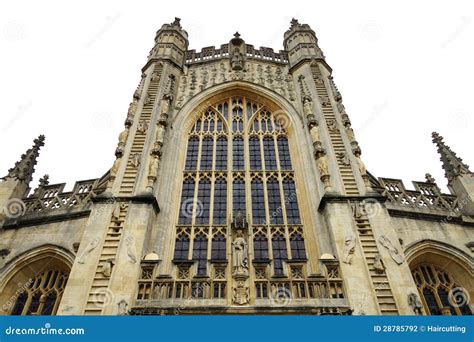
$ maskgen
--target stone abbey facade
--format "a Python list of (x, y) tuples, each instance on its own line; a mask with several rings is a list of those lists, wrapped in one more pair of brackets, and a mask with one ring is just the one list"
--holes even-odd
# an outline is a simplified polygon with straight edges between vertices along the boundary
[(429, 174), (424, 181), (413, 182), (415, 190), (407, 190), (401, 180), (375, 177), (366, 170), (352, 125), (313, 29), (293, 19), (284, 37), (282, 52), (248, 45), (237, 32), (227, 44), (188, 51), (188, 36), (178, 20), (160, 27), (129, 107), (110, 170), (98, 179), (78, 181), (71, 192), (64, 192), (64, 184), (50, 184), (46, 175), (32, 192), (29, 186), (44, 138), (40, 136), (0, 182), (1, 229), (0, 234), (0, 311), (7, 315), (94, 315), (197, 314), (466, 315), (471, 313), (473, 293), (474, 207), (474, 174), (435, 132), (432, 137), (440, 155), (451, 194), (443, 194)]

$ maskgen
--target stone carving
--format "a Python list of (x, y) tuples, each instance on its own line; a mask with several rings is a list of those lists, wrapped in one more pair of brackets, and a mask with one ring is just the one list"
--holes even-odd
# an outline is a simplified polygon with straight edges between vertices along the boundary
[(375, 257), (373, 265), (375, 272), (379, 274), (383, 274), (385, 270), (385, 266), (383, 264), (382, 258), (379, 252)]
[(429, 173), (426, 173), (425, 176), (426, 182), (429, 183), (435, 184), (436, 182), (436, 181), (433, 176)]
[(150, 104), (151, 102), (151, 97), (149, 93), (147, 92), (143, 101), (143, 106), (146, 106)]
[(324, 184), (325, 190), (329, 191), (331, 189), (330, 182), (330, 178), (328, 164), (327, 158), (324, 149), (316, 149), (315, 153), (316, 161), (319, 173), (320, 173), (320, 178)]
[(233, 296), (233, 303), (240, 305), (248, 304), (249, 302), (249, 288), (245, 286), (245, 281), (241, 280), (237, 281), (237, 286), (232, 290), (234, 291)]
[(136, 112), (138, 105), (138, 103), (136, 99), (134, 97), (133, 102), (130, 103), (127, 114), (128, 114), (127, 117), (128, 120), (133, 121), (133, 118)]
[(342, 100), (342, 97), (339, 91), (336, 86), (332, 76), (328, 76), (329, 81), (331, 89), (333, 93), (334, 99), (338, 102)]
[(303, 110), (304, 114), (308, 117), (308, 116), (313, 117), (314, 115), (312, 109), (312, 101), (310, 97), (306, 96), (303, 99)]
[(154, 71), (151, 76), (151, 81), (155, 82), (159, 81), (161, 76), (160, 75), (157, 71)]
[(330, 106), (331, 104), (330, 100), (328, 96), (319, 96), (319, 99), (322, 106)]
[(314, 80), (317, 85), (324, 85), (324, 81), (322, 75), (315, 75), (317, 76), (313, 76)]
[(78, 261), (78, 263), (83, 264), (85, 264), (85, 260), (88, 255), (99, 245), (100, 240), (98, 237), (94, 237), (89, 243), (83, 252)]
[(130, 158), (130, 162), (131, 164), (134, 168), (138, 168), (140, 164), (141, 156), (141, 154), (139, 153), (133, 153), (135, 154), (131, 154)]
[(351, 165), (349, 157), (345, 152), (340, 152), (336, 154), (338, 155), (337, 156), (342, 165), (349, 166)]
[(137, 128), (137, 132), (138, 132), (143, 135), (146, 135), (146, 133), (148, 129), (149, 126), (146, 120), (140, 120), (140, 121)]
[(295, 101), (296, 100), (296, 96), (295, 87), (293, 82), (293, 78), (291, 74), (287, 74), (284, 79), (287, 84), (288, 94), (289, 92), (289, 97), (291, 101)]
[(236, 235), (236, 236), (232, 244), (232, 258), (233, 276), (248, 276), (248, 250), (247, 243), (244, 238), (242, 230), (238, 229)]
[(119, 150), (118, 153), (116, 150), (116, 156), (117, 156), (110, 170), (109, 180), (107, 186), (107, 187), (109, 190), (112, 186), (119, 169), (121, 160), (122, 158), (122, 154)]
[(157, 178), (159, 163), (159, 156), (153, 154), (149, 164), (148, 173), (148, 188), (153, 189), (153, 185)]
[(320, 145), (321, 143), (319, 133), (318, 124), (316, 120), (313, 121), (315, 122), (311, 125), (310, 129), (310, 132), (313, 144), (316, 148), (316, 145)]
[(107, 278), (111, 276), (112, 268), (115, 263), (114, 259), (113, 258), (109, 258), (111, 259), (107, 259), (102, 265), (101, 270), (101, 272), (105, 278), (106, 276)]
[(343, 262), (347, 264), (351, 264), (352, 262), (352, 258), (354, 253), (356, 241), (355, 237), (351, 235), (352, 236), (346, 236), (344, 241), (343, 256)]
[(130, 126), (128, 125), (126, 125), (124, 129), (119, 135), (118, 141), (118, 145), (116, 151), (116, 153), (123, 154), (125, 146), (129, 133)]
[(350, 125), (346, 126), (346, 133), (350, 142), (352, 142), (356, 141), (355, 138), (354, 132), (352, 128), (351, 128)]
[(120, 213), (121, 205), (118, 203), (117, 202), (112, 212), (111, 217), (111, 221), (118, 225), (120, 224)]
[(129, 235), (126, 239), (127, 253), (130, 262), (134, 264), (137, 262), (136, 252), (136, 248), (135, 243), (133, 236)]
[(121, 316), (128, 315), (128, 304), (126, 300), (124, 299), (121, 300), (121, 301), (117, 303), (118, 307), (118, 315)]
[(235, 212), (232, 224), (232, 229), (237, 230), (246, 229), (247, 227), (247, 222), (245, 217), (241, 209), (239, 209)]
[(311, 98), (309, 90), (305, 80), (305, 76), (304, 75), (300, 75), (298, 78), (298, 82), (300, 87), (300, 94), (303, 99), (306, 97), (307, 97)]
[(339, 132), (339, 129), (336, 121), (334, 120), (328, 120), (327, 122), (328, 128), (331, 133), (335, 133)]
[(390, 239), (383, 235), (379, 237), (379, 243), (388, 250), (389, 253), (391, 257), (396, 263), (400, 265), (404, 262), (404, 258), (403, 255), (401, 255), (396, 247), (394, 247), (390, 240)]
[(410, 293), (408, 296), (408, 303), (409, 305), (413, 310), (416, 315), (422, 315), (423, 313), (422, 311), (423, 305), (420, 300), (418, 295), (414, 293)]

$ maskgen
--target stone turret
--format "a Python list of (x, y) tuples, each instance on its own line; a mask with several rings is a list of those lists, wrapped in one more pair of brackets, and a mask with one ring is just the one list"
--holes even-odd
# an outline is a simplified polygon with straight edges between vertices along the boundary
[(459, 207), (464, 215), (470, 216), (474, 216), (474, 173), (470, 171), (469, 166), (451, 150), (452, 149), (443, 142), (443, 137), (436, 132), (432, 132), (432, 141), (436, 144), (442, 165), (445, 172), (445, 176), (448, 181), (448, 188), (452, 194), (458, 196)]
[(308, 24), (300, 24), (297, 19), (292, 19), (290, 29), (285, 32), (284, 37), (284, 47), (288, 52), (288, 56), (290, 67), (293, 68), (306, 60), (310, 60), (319, 59), (324, 60), (324, 56), (318, 45), (318, 40), (315, 33)]
[(182, 68), (185, 60), (185, 56), (188, 46), (188, 34), (181, 26), (179, 17), (169, 24), (164, 24), (157, 32), (155, 38), (155, 45), (151, 51), (149, 57), (149, 61), (154, 59), (169, 60), (178, 67)]
[(39, 155), (39, 150), (44, 145), (45, 135), (41, 135), (34, 140), (34, 145), (21, 156), (20, 160), (16, 162), (13, 168), (9, 169), (8, 174), (2, 178), (2, 182), (0, 182), (0, 207), (3, 207), (5, 202), (10, 199), (15, 198), (20, 199), (26, 197), (30, 189), (30, 184), (34, 171), (34, 167), (37, 163), (37, 159)]

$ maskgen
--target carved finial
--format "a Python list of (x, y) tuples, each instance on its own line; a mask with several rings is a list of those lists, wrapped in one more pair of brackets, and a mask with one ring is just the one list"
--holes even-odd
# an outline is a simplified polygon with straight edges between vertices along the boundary
[(463, 174), (471, 174), (473, 173), (469, 170), (469, 166), (463, 162), (461, 158), (457, 157), (456, 153), (453, 152), (450, 147), (445, 144), (443, 140), (443, 137), (436, 132), (432, 132), (432, 141), (437, 145), (438, 151), (440, 155), (440, 159), (443, 165), (442, 166), (445, 172), (445, 175), (448, 180), (448, 184), (455, 178)]
[(426, 173), (425, 176), (426, 182), (429, 183), (434, 183), (432, 184), (436, 183), (435, 179), (434, 178), (430, 173)]
[(292, 19), (290, 23), (291, 24), (290, 29), (292, 29), (298, 25), (299, 25), (299, 23), (297, 19), (293, 18)]
[(179, 27), (177, 28), (181, 28), (180, 20), (181, 20), (180, 18), (176, 17), (175, 18), (171, 25), (174, 26)]
[(241, 35), (240, 35), (238, 31), (236, 31), (236, 33), (234, 35), (235, 38), (240, 38)]
[(2, 178), (3, 180), (10, 179), (14, 179), (19, 180), (27, 184), (31, 183), (32, 176), (34, 172), (34, 167), (37, 163), (37, 159), (39, 155), (39, 151), (42, 146), (44, 146), (45, 136), (41, 134), (38, 138), (34, 139), (34, 143), (32, 148), (28, 149), (25, 154), (22, 155), (20, 160), (15, 163), (15, 166), (8, 171), (8, 175)]
[(50, 175), (46, 174), (44, 176), (39, 179), (39, 186), (43, 187), (49, 185), (49, 176)]

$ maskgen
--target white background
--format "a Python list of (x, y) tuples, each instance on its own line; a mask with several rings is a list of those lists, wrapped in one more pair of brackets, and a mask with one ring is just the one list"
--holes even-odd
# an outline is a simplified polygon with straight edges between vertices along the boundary
[(44, 1), (10, 1), (0, 6), (0, 176), (4, 176), (39, 134), (46, 134), (46, 145), (42, 148), (33, 184), (45, 173), (49, 173), (51, 183), (66, 182), (69, 190), (75, 181), (100, 177), (112, 165), (118, 134), (122, 129), (127, 110), (157, 30), (178, 16), (189, 35), (190, 48), (199, 51), (202, 47), (227, 43), (237, 29), (248, 44), (282, 49), (283, 37), (292, 17), (310, 25), (315, 31), (343, 98), (369, 171), (379, 177), (402, 178), (410, 189), (412, 180), (424, 180), (424, 174), (430, 171), (444, 190), (446, 183), (435, 147), (431, 140), (431, 132), (435, 130), (445, 137), (445, 141), (468, 163), (474, 164), (473, 148), (473, 95), (474, 30), (472, 1), (394, 1), (390, 3), (379, 1), (256, 1), (90, 1), (72, 2)]

